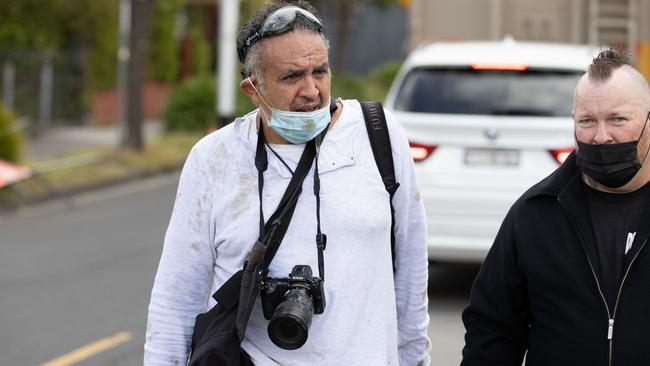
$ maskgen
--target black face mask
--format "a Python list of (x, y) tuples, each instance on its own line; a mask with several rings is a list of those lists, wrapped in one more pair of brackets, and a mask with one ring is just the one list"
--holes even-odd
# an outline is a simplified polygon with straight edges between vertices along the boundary
[(598, 183), (610, 188), (618, 188), (629, 182), (637, 173), (641, 169), (641, 164), (637, 156), (637, 149), (638, 143), (645, 129), (650, 113), (649, 113), (638, 140), (623, 143), (611, 144), (589, 144), (581, 142), (576, 139), (578, 147), (576, 154), (576, 164), (582, 172)]

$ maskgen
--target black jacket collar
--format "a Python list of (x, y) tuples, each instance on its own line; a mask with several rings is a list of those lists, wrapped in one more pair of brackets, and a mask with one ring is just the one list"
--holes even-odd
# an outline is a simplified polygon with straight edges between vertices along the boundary
[(569, 156), (562, 165), (546, 178), (531, 188), (524, 196), (526, 201), (545, 197), (554, 199), (559, 203), (579, 239), (580, 244), (585, 252), (592, 269), (597, 262), (595, 247), (595, 238), (592, 229), (592, 225), (590, 216), (588, 212), (582, 184), (580, 171), (575, 164), (575, 150)]
[(540, 196), (548, 196), (559, 197), (562, 192), (576, 179), (580, 180), (580, 172), (575, 163), (575, 151), (573, 151), (567, 158), (563, 164), (550, 175), (528, 190), (524, 195), (524, 199), (528, 200)]

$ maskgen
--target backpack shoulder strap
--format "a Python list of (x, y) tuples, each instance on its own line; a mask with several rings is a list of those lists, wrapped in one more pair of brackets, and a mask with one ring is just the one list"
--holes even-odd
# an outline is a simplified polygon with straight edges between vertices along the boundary
[(395, 239), (394, 228), (395, 224), (394, 211), (392, 199), (399, 186), (395, 176), (390, 138), (382, 103), (374, 101), (372, 102), (360, 102), (373, 154), (384, 185), (390, 196), (391, 220), (391, 248), (393, 267), (395, 271)]

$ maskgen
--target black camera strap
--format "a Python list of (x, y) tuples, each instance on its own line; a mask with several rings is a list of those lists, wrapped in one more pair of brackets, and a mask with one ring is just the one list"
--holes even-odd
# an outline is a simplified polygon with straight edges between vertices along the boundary
[(327, 236), (321, 232), (320, 207), (320, 179), (318, 169), (318, 160), (320, 151), (320, 147), (322, 140), (322, 136), (317, 136), (315, 143), (315, 147), (316, 151), (315, 160), (316, 163), (314, 173), (314, 185), (313, 187), (316, 200), (316, 207), (317, 229), (316, 241), (318, 253), (318, 258), (319, 276), (324, 282), (324, 251), (326, 246)]
[[(325, 274), (324, 269), (324, 251), (326, 247), (327, 239), (326, 235), (321, 232), (320, 207), (320, 177), (318, 169), (318, 163), (321, 145), (325, 134), (315, 137), (315, 157), (314, 184), (314, 193), (316, 200), (316, 207), (317, 229), (316, 241), (318, 253), (319, 278), (324, 282), (324, 278)], [(330, 115), (334, 114), (338, 107), (334, 99), (330, 99)]]
[[(258, 242), (266, 246), (264, 263), (261, 269), (266, 270), (270, 264), (280, 245), (291, 221), (298, 199), (302, 191), (302, 184), (311, 167), (312, 163), (317, 160), (317, 151), (328, 129), (326, 129), (314, 139), (307, 143), (291, 180), (276, 210), (264, 225), (264, 219), (262, 203), (262, 196), (264, 183), (263, 174), (268, 166), (268, 160), (264, 143), (264, 136), (263, 129), (259, 128), (255, 162), (258, 172), (258, 186), (260, 205), (260, 233)], [(319, 189), (318, 170), (316, 162), (314, 190), (317, 198), (317, 212), (318, 230), (317, 239), (325, 236), (320, 231), (320, 217), (319, 213), (320, 201), (317, 193)], [(319, 248), (319, 258), (323, 256)]]
[[(314, 159), (315, 163), (314, 178), (314, 186), (313, 186), (317, 209), (316, 211), (317, 225), (317, 231), (316, 240), (318, 252), (318, 258), (319, 274), (320, 278), (324, 280), (324, 251), (327, 239), (325, 234), (321, 233), (320, 208), (320, 182), (318, 170), (318, 160), (320, 147), (322, 138), (319, 134), (315, 139), (315, 144), (316, 154)], [(276, 151), (267, 143), (265, 144), (269, 149), (293, 176), (294, 172)]]
[[(317, 196), (317, 206), (319, 211), (320, 204), (317, 187), (319, 187), (317, 163), (318, 159), (317, 152), (328, 128), (306, 144), (297, 167), (287, 188), (276, 210), (265, 224), (262, 204), (264, 180), (263, 174), (268, 167), (268, 158), (265, 147), (264, 128), (259, 125), (255, 159), (255, 165), (258, 172), (258, 185), (260, 208), (259, 237), (252, 249), (241, 273), (241, 283), (239, 295), (239, 306), (237, 311), (236, 326), (239, 339), (243, 339), (245, 331), (259, 287), (262, 277), (266, 275), (268, 268), (282, 241), (292, 218), (299, 197), (302, 191), (302, 185), (315, 159), (316, 162), (315, 177), (315, 192)], [(324, 235), (320, 231), (320, 216), (317, 212), (318, 227), (317, 240), (319, 255), (319, 269), (322, 277), (324, 273), (323, 265)], [(330, 106), (330, 114), (337, 109), (336, 104), (332, 102)]]

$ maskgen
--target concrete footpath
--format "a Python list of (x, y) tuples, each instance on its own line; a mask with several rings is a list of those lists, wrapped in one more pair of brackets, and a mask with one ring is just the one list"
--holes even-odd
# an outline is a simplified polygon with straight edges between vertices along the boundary
[[(52, 159), (76, 153), (90, 148), (101, 147), (118, 146), (120, 139), (120, 130), (115, 126), (63, 126), (56, 127), (43, 131), (36, 136), (27, 136), (23, 155), (25, 161), (36, 161)], [(163, 133), (163, 123), (158, 120), (148, 120), (143, 125), (143, 136), (146, 142), (156, 139)]]
[[(110, 148), (119, 146), (120, 136), (120, 130), (114, 126), (62, 126), (48, 129), (36, 135), (25, 135), (25, 142), (22, 156), (24, 164), (33, 169), (32, 172), (43, 173), (64, 169), (69, 169), (80, 165), (93, 164), (100, 158), (96, 150), (103, 147)], [(50, 193), (44, 195), (26, 198), (24, 189), (9, 189), (15, 193), (8, 195), (12, 199), (8, 202), (0, 202), (0, 216), (5, 216), (31, 205), (38, 204), (49, 200), (63, 198), (69, 207), (72, 203), (72, 196), (87, 191), (103, 188), (124, 182), (137, 180), (151, 176), (152, 172), (140, 171), (135, 171), (127, 176), (111, 179), (72, 189), (54, 190), (46, 180), (36, 179), (31, 187), (38, 186), (42, 189), (47, 189)], [(158, 138), (163, 132), (163, 122), (156, 120), (150, 120), (143, 124), (143, 137), (145, 141), (145, 145)], [(25, 178), (17, 178), (16, 174), (5, 169), (2, 174), (9, 174), (11, 179), (7, 180), (0, 176), (0, 188), (4, 188), (3, 181), (10, 184)], [(25, 171), (29, 177), (29, 170), (13, 166), (12, 171)]]

